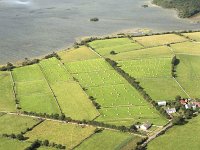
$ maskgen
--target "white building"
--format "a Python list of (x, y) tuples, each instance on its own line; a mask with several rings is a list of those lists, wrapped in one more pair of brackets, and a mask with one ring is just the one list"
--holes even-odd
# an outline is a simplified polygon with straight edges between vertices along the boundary
[(165, 101), (161, 101), (157, 102), (158, 104), (158, 106), (166, 106), (167, 102)]
[(145, 123), (141, 125), (140, 124), (140, 129), (143, 130), (148, 130), (152, 125), (152, 124), (148, 122), (146, 123)]
[(170, 108), (166, 109), (166, 111), (168, 114), (172, 114), (176, 112), (176, 109), (174, 108)]

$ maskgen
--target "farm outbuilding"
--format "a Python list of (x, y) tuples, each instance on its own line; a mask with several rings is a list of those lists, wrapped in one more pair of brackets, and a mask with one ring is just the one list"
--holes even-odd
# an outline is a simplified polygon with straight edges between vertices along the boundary
[(147, 122), (145, 123), (140, 126), (141, 131), (142, 130), (147, 130), (153, 125), (151, 123)]
[(167, 102), (165, 101), (161, 101), (157, 102), (158, 104), (158, 106), (166, 106)]

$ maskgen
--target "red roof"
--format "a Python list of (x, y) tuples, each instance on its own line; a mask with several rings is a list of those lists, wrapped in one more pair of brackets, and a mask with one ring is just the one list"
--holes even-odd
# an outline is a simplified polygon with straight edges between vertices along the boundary
[(182, 104), (186, 104), (187, 102), (184, 100), (180, 100), (181, 105)]

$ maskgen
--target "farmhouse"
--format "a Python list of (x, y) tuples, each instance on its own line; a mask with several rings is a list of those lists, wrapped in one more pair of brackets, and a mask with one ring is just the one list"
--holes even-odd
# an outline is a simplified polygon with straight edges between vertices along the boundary
[(196, 109), (196, 105), (192, 103), (188, 104), (186, 104), (185, 107), (187, 109), (191, 109), (191, 107), (194, 111)]
[(159, 101), (158, 104), (158, 106), (166, 106), (167, 102), (165, 101)]
[(176, 112), (176, 109), (174, 108), (170, 108), (166, 109), (166, 111), (168, 114), (172, 114)]
[(142, 130), (147, 130), (153, 125), (151, 123), (147, 122), (145, 123), (140, 126), (141, 131)]

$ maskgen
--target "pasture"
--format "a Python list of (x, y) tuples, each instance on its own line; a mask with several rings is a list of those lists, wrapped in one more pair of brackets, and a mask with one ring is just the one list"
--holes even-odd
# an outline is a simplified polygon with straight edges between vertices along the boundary
[(134, 60), (122, 61), (118, 61), (118, 66), (121, 66), (122, 69), (130, 75), (136, 78), (145, 78), (150, 77), (148, 78), (166, 77), (171, 77), (171, 64), (172, 58), (153, 58), (151, 59), (140, 59)]
[(36, 124), (40, 122), (39, 121), (38, 119), (34, 119), (29, 117), (25, 117), (14, 115), (10, 115), (4, 114), (6, 115), (0, 116), (0, 134), (20, 134), (22, 132), (27, 130), (27, 128), (31, 128), (32, 127)]
[(13, 85), (10, 72), (0, 72), (0, 111), (16, 111), (14, 95), (13, 90)]
[(166, 46), (157, 46), (159, 47), (148, 48), (137, 50), (126, 52), (121, 53), (114, 55), (109, 55), (108, 57), (113, 60), (121, 61), (126, 60), (138, 59), (151, 58), (159, 57), (160, 59), (160, 57), (165, 58), (169, 58), (173, 57), (173, 54), (171, 50)]
[(100, 57), (94, 52), (92, 50), (85, 46), (81, 46), (81, 47), (74, 49), (76, 48), (71, 48), (73, 49), (58, 52), (59, 57), (61, 58), (62, 62), (67, 63), (65, 62), (81, 61), (91, 59), (95, 59)]
[(157, 35), (147, 36), (137, 37), (133, 37), (133, 41), (134, 40), (141, 44), (145, 47), (150, 47), (164, 45), (172, 43), (177, 43), (187, 41), (189, 40), (181, 36), (174, 34), (163, 34), (161, 35)]
[(99, 71), (104, 71), (114, 69), (103, 59), (91, 59), (93, 60), (88, 60), (75, 62), (67, 63), (65, 64), (66, 68), (70, 71), (69, 72), (73, 74), (78, 73), (92, 72)]
[[(76, 148), (74, 149), (77, 150), (104, 150), (102, 149), (109, 150), (114, 150), (112, 149), (118, 150), (122, 148), (123, 146), (127, 144), (132, 140), (135, 142), (135, 146), (136, 148), (136, 143), (141, 140), (141, 138), (130, 134), (115, 131), (105, 130), (103, 131), (95, 134), (90, 138), (85, 141), (79, 146)], [(130, 147), (133, 148), (134, 148), (134, 146)]]
[(49, 121), (45, 121), (36, 127), (31, 131), (26, 133), (25, 136), (29, 137), (28, 141), (33, 141), (37, 139), (41, 140), (45, 140), (47, 139), (51, 142), (56, 142), (54, 143), (65, 145), (67, 149), (71, 149), (77, 145), (85, 139), (94, 133), (95, 127), (89, 126), (84, 126), (69, 124), (70, 123), (66, 124), (57, 122)]
[(191, 33), (185, 33), (181, 34), (193, 40), (200, 42), (200, 32), (193, 32)]
[(92, 95), (96, 100), (97, 102), (101, 104), (102, 107), (108, 107), (127, 106), (132, 106), (130, 105), (137, 106), (145, 105), (147, 104), (137, 90), (130, 85), (128, 84), (117, 84), (115, 85), (109, 85), (94, 87), (89, 87), (87, 91), (88, 95)]
[(200, 75), (200, 69), (199, 65), (200, 61), (200, 56), (184, 55), (178, 55), (179, 59), (180, 59), (180, 63), (177, 68), (177, 75), (178, 75), (177, 79), (179, 82), (190, 96), (193, 98), (199, 97), (200, 95), (198, 91), (198, 90), (200, 87), (200, 83), (199, 79)]
[(0, 150), (21, 150), (26, 148), (31, 145), (31, 143), (25, 142), (21, 142), (17, 140), (7, 138), (1, 137), (0, 138)]
[(52, 84), (56, 82), (61, 82), (68, 81), (72, 80), (72, 78), (68, 71), (66, 70), (64, 66), (60, 61), (55, 58), (49, 58), (51, 59), (44, 60), (39, 63), (41, 64), (39, 64), (45, 76), (45, 77), (50, 84)]
[(200, 56), (200, 43), (190, 42), (186, 42), (182, 43), (172, 44), (171, 47), (176, 54), (180, 54), (191, 55), (195, 55)]
[(137, 122), (141, 122), (141, 123), (149, 121), (150, 122), (156, 125), (160, 125), (161, 126), (165, 125), (168, 121), (163, 117), (160, 115), (158, 111), (156, 111), (154, 107), (149, 104), (145, 104), (147, 105), (140, 106), (136, 106), (132, 105), (124, 107), (116, 107), (104, 108), (100, 109), (101, 116), (96, 119), (96, 121), (98, 121), (116, 125), (122, 125), (129, 126)]
[(137, 80), (141, 83), (140, 84), (144, 89), (150, 96), (153, 100), (160, 101), (164, 100), (171, 101), (175, 100), (175, 98), (178, 94), (179, 95), (186, 98), (187, 96), (183, 91), (178, 85), (174, 79), (173, 78), (169, 78), (165, 77), (163, 78), (149, 78), (139, 79)]
[(141, 45), (127, 38), (112, 38), (114, 39), (97, 40), (94, 41), (89, 43), (89, 46), (93, 48), (96, 52), (103, 56), (109, 55), (111, 51), (115, 51), (116, 53), (127, 52), (125, 51), (130, 51), (143, 48)]
[[(165, 134), (158, 137), (149, 143), (147, 147), (148, 150), (160, 150), (162, 144), (162, 149), (166, 150), (179, 149), (185, 149), (198, 150), (200, 145), (199, 144), (200, 125), (200, 116), (198, 116), (189, 121), (187, 124), (180, 126), (175, 126), (167, 131)], [(170, 139), (170, 143), (169, 141)]]
[(91, 120), (93, 119), (100, 114), (98, 112), (96, 109), (88, 98), (88, 97), (84, 92), (78, 83), (74, 82), (57, 82), (59, 83), (55, 83), (52, 85), (51, 86), (55, 94), (62, 111), (65, 115), (77, 120), (84, 120), (82, 119)]
[[(60, 113), (54, 97), (38, 65), (32, 65), (30, 66), (22, 67), (14, 69), (13, 74), (14, 80), (16, 84), (16, 88), (17, 98), (19, 100), (20, 106), (24, 111), (31, 111), (39, 113), (49, 113), (47, 114), (56, 113)], [(25, 76), (24, 77), (24, 78), (21, 77)]]
[(127, 81), (124, 80), (126, 79), (124, 79), (114, 70), (105, 70), (103, 71), (92, 72), (84, 73), (73, 74), (73, 75), (79, 82), (83, 87), (89, 87), (93, 86), (108, 85), (117, 84), (121, 84)]

